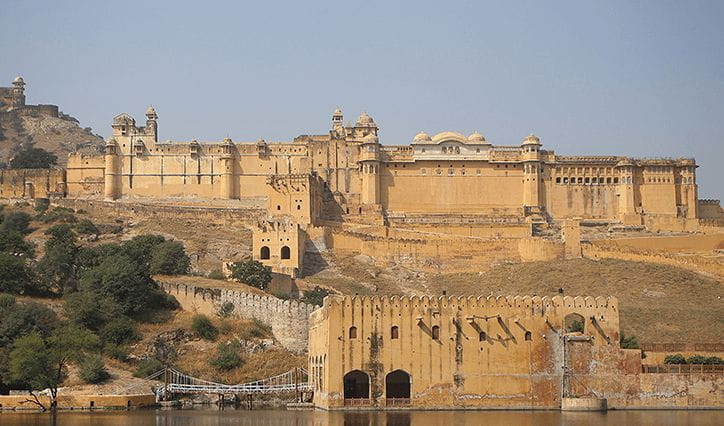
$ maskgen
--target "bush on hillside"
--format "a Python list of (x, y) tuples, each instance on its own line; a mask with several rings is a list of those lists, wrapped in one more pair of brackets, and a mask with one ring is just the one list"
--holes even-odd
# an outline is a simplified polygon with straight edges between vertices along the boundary
[(106, 381), (110, 376), (105, 367), (102, 356), (96, 354), (87, 355), (80, 363), (79, 368), (79, 376), (85, 383), (96, 384)]
[(134, 377), (141, 378), (145, 378), (165, 368), (162, 362), (154, 358), (146, 358), (139, 361), (139, 362), (133, 374)]
[(196, 315), (192, 318), (192, 330), (200, 337), (207, 340), (215, 340), (218, 335), (218, 331), (216, 327), (212, 324), (209, 318), (204, 315), (200, 314)]
[(57, 156), (41, 148), (36, 148), (31, 146), (23, 149), (20, 151), (10, 160), (9, 165), (10, 169), (45, 169), (49, 168), (57, 163)]
[(87, 219), (82, 219), (76, 224), (75, 228), (78, 233), (88, 235), (97, 235), (101, 232), (99, 230), (91, 220)]
[(686, 364), (686, 359), (680, 354), (676, 354), (674, 355), (667, 355), (664, 360), (664, 364)]
[(29, 225), (32, 217), (28, 214), (23, 212), (11, 212), (6, 214), (5, 213), (2, 223), (2, 227), (0, 230), (4, 232), (11, 231), (16, 231), (22, 234), (26, 234), (29, 233)]
[(108, 322), (101, 330), (100, 336), (103, 341), (117, 345), (121, 345), (137, 341), (140, 337), (132, 320), (127, 317), (119, 316)]
[(315, 286), (314, 289), (305, 291), (304, 290), (302, 299), (300, 300), (306, 303), (317, 306), (321, 306), (325, 297), (331, 292), (319, 286)]
[(217, 347), (217, 351), (214, 357), (209, 360), (209, 364), (218, 370), (223, 371), (228, 371), (238, 367), (242, 364), (242, 359), (239, 353), (239, 347), (237, 343), (222, 343)]

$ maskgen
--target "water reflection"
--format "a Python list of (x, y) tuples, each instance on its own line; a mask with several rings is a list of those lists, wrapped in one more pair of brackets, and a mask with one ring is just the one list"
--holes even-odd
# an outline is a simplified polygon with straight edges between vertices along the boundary
[(431, 426), (444, 425), (467, 426), (493, 425), (528, 426), (539, 425), (608, 426), (631, 425), (720, 425), (724, 424), (724, 411), (610, 411), (606, 413), (563, 413), (555, 411), (415, 411), (393, 412), (338, 412), (263, 410), (250, 411), (236, 410), (193, 409), (189, 410), (154, 410), (75, 412), (60, 412), (54, 424), (50, 414), (0, 412), (0, 425), (37, 425), (48, 426), (53, 424), (75, 426), (200, 426), (222, 425), (299, 426)]

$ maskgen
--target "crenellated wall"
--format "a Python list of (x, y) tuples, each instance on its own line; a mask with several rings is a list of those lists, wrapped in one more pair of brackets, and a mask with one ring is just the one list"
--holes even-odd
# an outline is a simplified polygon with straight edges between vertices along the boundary
[[(322, 308), (313, 312), (310, 318), (309, 359), (310, 380), (314, 385), (314, 405), (327, 410), (352, 407), (434, 409), (559, 409), (563, 398), (605, 398), (610, 408), (711, 408), (719, 406), (722, 398), (722, 375), (704, 373), (678, 374), (642, 373), (641, 350), (621, 349), (619, 345), (619, 304), (615, 297), (539, 297), (519, 296), (475, 297), (386, 297), (328, 296)], [(582, 321), (582, 332), (571, 329), (572, 320)]]
[(249, 319), (254, 318), (270, 326), (275, 337), (283, 347), (299, 354), (307, 349), (308, 338), (308, 317), (316, 307), (302, 302), (290, 300), (282, 300), (270, 295), (252, 294), (237, 290), (199, 287), (178, 283), (174, 283), (172, 277), (162, 280), (156, 280), (163, 290), (177, 299), (184, 310), (200, 313), (212, 316), (217, 314), (221, 305), (229, 301), (235, 306), (232, 315)]

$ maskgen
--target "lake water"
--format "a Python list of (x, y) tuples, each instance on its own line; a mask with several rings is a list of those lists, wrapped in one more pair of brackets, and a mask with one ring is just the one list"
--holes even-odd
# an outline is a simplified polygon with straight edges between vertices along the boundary
[(0, 425), (51, 425), (88, 426), (108, 425), (113, 426), (178, 426), (197, 425), (312, 426), (342, 425), (357, 426), (435, 426), (440, 425), (463, 426), (494, 425), (518, 426), (549, 425), (609, 426), (642, 425), (658, 426), (665, 425), (724, 425), (724, 411), (662, 411), (658, 410), (642, 411), (610, 411), (606, 413), (584, 413), (548, 411), (421, 411), (395, 412), (345, 412), (261, 410), (248, 411), (228, 409), (224, 411), (212, 409), (158, 410), (149, 409), (129, 411), (59, 412), (54, 422), (49, 414), (0, 412)]

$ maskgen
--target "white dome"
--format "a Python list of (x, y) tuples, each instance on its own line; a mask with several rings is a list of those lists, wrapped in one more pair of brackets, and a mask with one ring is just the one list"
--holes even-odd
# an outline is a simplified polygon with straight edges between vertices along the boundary
[(427, 141), (431, 141), (431, 137), (426, 133), (427, 132), (421, 131), (414, 137), (413, 142), (420, 142)]
[(374, 125), (374, 120), (365, 112), (363, 112), (357, 119), (356, 124), (365, 126), (366, 125)]
[(475, 132), (469, 136), (468, 139), (472, 142), (485, 142), (486, 140), (480, 133), (476, 132)]

